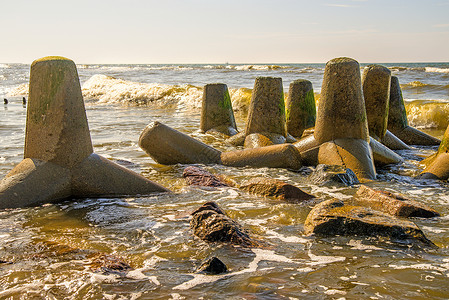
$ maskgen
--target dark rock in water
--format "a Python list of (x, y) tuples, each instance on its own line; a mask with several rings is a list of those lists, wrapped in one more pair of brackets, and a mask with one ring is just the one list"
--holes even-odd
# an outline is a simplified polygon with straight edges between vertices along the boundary
[(123, 275), (127, 272), (133, 270), (133, 268), (125, 262), (119, 258), (115, 256), (103, 253), (96, 253), (91, 257), (92, 261), (90, 265), (91, 269), (96, 272), (101, 272), (105, 274), (113, 273), (114, 274)]
[(221, 274), (227, 272), (227, 267), (221, 260), (216, 257), (212, 257), (206, 261), (198, 268), (196, 272), (198, 273), (202, 273), (210, 275), (216, 275)]
[(1, 260), (0, 259), (0, 264), (12, 264), (12, 262)]
[[(224, 214), (222, 210), (213, 202), (209, 202), (204, 205), (192, 213), (193, 217), (190, 222), (190, 225), (193, 230), (195, 235), (201, 239), (210, 242), (227, 242), (235, 245), (239, 245), (245, 247), (253, 247), (258, 246), (258, 243), (251, 239), (247, 233), (243, 230), (239, 224)], [(210, 207), (212, 209), (206, 209), (206, 207)]]
[(439, 216), (439, 213), (425, 204), (409, 199), (402, 195), (380, 190), (375, 190), (365, 185), (361, 185), (358, 190), (356, 195), (358, 196), (357, 201), (372, 208), (397, 217), (413, 217), (430, 218)]
[(298, 202), (308, 200), (315, 198), (314, 196), (302, 191), (302, 190), (297, 187), (279, 180), (270, 178), (261, 177), (257, 177), (249, 180), (242, 184), (240, 188), (251, 193), (264, 196), (275, 197), (279, 199), (290, 201)]
[(207, 210), (211, 210), (216, 212), (219, 214), (221, 214), (226, 215), (224, 211), (214, 202), (212, 201), (211, 201), (204, 203), (204, 204), (194, 211), (193, 211), (191, 215), (194, 215), (202, 211)]
[(331, 183), (339, 183), (343, 184), (347, 186), (351, 186), (360, 183), (355, 173), (351, 169), (338, 165), (327, 165), (321, 164), (316, 167), (314, 172), (310, 175), (310, 179), (314, 184), (323, 185)]
[(184, 169), (183, 176), (186, 180), (187, 184), (192, 185), (212, 187), (227, 187), (228, 185), (222, 181), (216, 176), (199, 167), (193, 166), (189, 166)]
[(436, 245), (426, 238), (424, 234), (417, 225), (409, 221), (395, 218), (389, 215), (367, 208), (359, 206), (345, 205), (342, 200), (332, 199), (320, 203), (313, 208), (307, 217), (305, 224), (305, 228), (306, 234), (315, 234), (319, 236), (335, 236), (340, 235), (345, 236), (349, 236), (353, 235), (358, 236), (383, 237), (389, 238), (394, 242), (412, 244), (419, 242), (428, 247), (436, 247)]

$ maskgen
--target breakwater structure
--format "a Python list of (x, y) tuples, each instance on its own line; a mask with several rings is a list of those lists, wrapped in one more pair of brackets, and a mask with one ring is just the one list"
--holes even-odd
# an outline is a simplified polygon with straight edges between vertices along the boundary
[(76, 67), (73, 61), (63, 57), (44, 57), (33, 62), (31, 66), (24, 153), (24, 159), (0, 181), (0, 208), (8, 208), (21, 207), (56, 201), (68, 198), (110, 196), (146, 195), (156, 192), (168, 192), (169, 190), (153, 182), (142, 176), (112, 162), (105, 158), (94, 153), (90, 136), (80, 84)]

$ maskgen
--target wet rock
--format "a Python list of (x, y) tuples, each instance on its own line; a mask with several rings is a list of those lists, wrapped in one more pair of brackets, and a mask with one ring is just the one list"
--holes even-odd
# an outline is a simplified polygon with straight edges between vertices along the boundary
[(344, 167), (340, 165), (327, 165), (321, 164), (316, 167), (315, 171), (311, 174), (309, 178), (312, 183), (319, 185), (334, 184), (336, 183), (343, 184), (347, 186), (351, 186), (360, 183), (357, 178), (356, 174), (350, 169)]
[(0, 260), (0, 264), (12, 264), (12, 262), (3, 260)]
[(365, 185), (361, 185), (358, 190), (356, 195), (358, 196), (357, 201), (372, 208), (397, 217), (415, 217), (430, 218), (439, 216), (438, 212), (426, 205), (416, 201), (409, 199), (402, 195), (393, 193), (386, 191), (373, 189)]
[(183, 177), (185, 178), (188, 185), (204, 186), (209, 187), (227, 187), (228, 185), (222, 181), (216, 176), (199, 167), (193, 166), (189, 166), (184, 169), (183, 173)]
[(214, 202), (212, 201), (211, 201), (204, 203), (204, 204), (191, 213), (191, 215), (194, 215), (202, 211), (209, 210), (215, 211), (215, 212), (219, 214), (226, 215), (224, 211)]
[(227, 267), (221, 260), (216, 257), (212, 257), (206, 261), (197, 269), (196, 273), (203, 273), (209, 275), (216, 275), (221, 274), (227, 272)]
[(342, 200), (332, 199), (323, 202), (315, 206), (308, 215), (305, 224), (305, 230), (306, 234), (314, 234), (320, 236), (335, 236), (339, 235), (346, 236), (358, 236), (381, 237), (389, 238), (391, 241), (408, 244), (413, 244), (420, 243), (425, 246), (432, 247), (437, 247), (431, 241), (426, 238), (424, 234), (417, 225), (412, 222), (394, 217), (371, 209), (360, 206), (355, 206), (344, 204)]
[(291, 202), (299, 202), (309, 200), (315, 198), (314, 196), (302, 191), (302, 190), (295, 186), (273, 178), (257, 177), (258, 178), (253, 178), (247, 181), (240, 186), (240, 188), (251, 193), (263, 196), (274, 197)]
[(113, 255), (102, 253), (97, 253), (91, 257), (91, 261), (90, 266), (91, 269), (96, 272), (100, 272), (104, 274), (108, 274), (113, 273), (111, 274), (125, 275), (123, 274), (130, 271), (134, 269), (130, 265), (125, 262), (120, 258)]
[[(245, 247), (254, 247), (259, 246), (257, 242), (251, 239), (249, 235), (245, 232), (239, 224), (224, 214), (224, 213), (214, 202), (209, 202), (204, 205), (192, 213), (193, 217), (190, 222), (190, 225), (193, 230), (195, 235), (201, 239), (208, 242), (225, 242)], [(206, 209), (206, 207), (210, 207), (212, 209)]]

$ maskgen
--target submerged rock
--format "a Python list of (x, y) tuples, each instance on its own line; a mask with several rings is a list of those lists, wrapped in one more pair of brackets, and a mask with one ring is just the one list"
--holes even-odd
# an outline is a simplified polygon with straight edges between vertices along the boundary
[(216, 257), (212, 257), (206, 261), (197, 269), (196, 273), (203, 273), (209, 275), (216, 275), (224, 273), (228, 271), (227, 267), (221, 260)]
[(111, 273), (121, 275), (125, 275), (125, 273), (130, 271), (134, 269), (120, 258), (113, 255), (102, 253), (97, 253), (91, 257), (92, 260), (90, 264), (91, 269), (96, 272), (100, 272), (104, 274), (109, 274)]
[(190, 222), (190, 225), (193, 230), (195, 235), (201, 239), (208, 242), (225, 242), (245, 247), (254, 247), (259, 246), (257, 242), (251, 239), (249, 235), (242, 229), (241, 225), (236, 222), (224, 214), (224, 213), (215, 202), (208, 202), (192, 213), (193, 217)]
[(309, 194), (303, 191), (295, 186), (276, 179), (270, 178), (261, 177), (257, 177), (249, 180), (242, 184), (240, 188), (253, 194), (271, 197), (276, 197), (276, 198), (293, 202), (299, 202), (315, 198), (315, 196)]
[(357, 201), (372, 208), (397, 217), (415, 217), (430, 218), (439, 216), (439, 213), (425, 204), (409, 199), (402, 195), (393, 193), (386, 191), (372, 189), (365, 185), (361, 185), (358, 190), (356, 195), (358, 196)]
[(305, 222), (305, 230), (306, 234), (314, 234), (320, 236), (335, 236), (339, 235), (348, 236), (353, 235), (357, 236), (384, 237), (388, 238), (392, 241), (402, 243), (413, 244), (417, 242), (421, 243), (425, 246), (436, 247), (436, 245), (426, 238), (424, 234), (417, 225), (409, 221), (395, 218), (387, 214), (363, 207), (344, 204), (342, 200), (332, 199), (320, 203), (311, 210)]
[(340, 165), (327, 165), (321, 164), (316, 167), (314, 172), (310, 175), (309, 179), (315, 184), (320, 185), (333, 184), (337, 183), (339, 184), (343, 184), (347, 186), (351, 186), (360, 183), (357, 178), (356, 174), (350, 169), (344, 167)]
[(187, 184), (191, 185), (211, 187), (228, 187), (228, 185), (221, 180), (216, 176), (205, 170), (199, 167), (194, 166), (190, 166), (185, 168), (183, 172), (183, 176), (186, 180)]

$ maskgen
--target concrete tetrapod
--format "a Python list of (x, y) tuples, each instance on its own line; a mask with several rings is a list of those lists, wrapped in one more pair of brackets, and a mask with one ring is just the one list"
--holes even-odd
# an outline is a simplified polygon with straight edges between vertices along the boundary
[(316, 114), (316, 106), (312, 84), (309, 80), (299, 79), (301, 80), (296, 80), (290, 83), (288, 96), (285, 104), (286, 110), (286, 120), (287, 132), (294, 137), (299, 138), (303, 135), (304, 130), (315, 126)]
[(202, 132), (206, 132), (210, 130), (219, 132), (229, 136), (232, 136), (238, 133), (232, 107), (232, 105), (228, 89), (226, 84), (216, 83), (214, 84), (209, 84), (205, 85), (203, 90), (202, 107), (200, 128)]
[(410, 126), (409, 126), (401, 89), (398, 78), (392, 75), (391, 79), (390, 98), (388, 120), (388, 128), (391, 132), (405, 143), (409, 145), (438, 145), (442, 142), (440, 140), (416, 129)]
[(139, 144), (142, 149), (158, 163), (168, 165), (181, 163), (182, 164), (193, 164), (197, 163), (210, 164), (222, 164), (228, 166), (239, 167), (244, 166), (257, 167), (272, 167), (297, 169), (302, 166), (299, 153), (294, 146), (287, 144), (274, 145), (263, 147), (226, 152), (222, 152), (195, 139), (187, 135), (169, 127), (159, 122), (153, 122), (146, 127), (142, 133), (139, 140)]
[[(283, 89), (281, 78), (263, 77), (257, 77), (255, 83), (251, 99), (245, 133), (245, 139), (244, 148), (255, 148), (268, 145), (285, 143), (287, 134), (285, 119), (285, 109)], [(256, 137), (247, 137), (254, 134), (256, 134)]]
[(361, 84), (360, 67), (358, 62), (350, 58), (343, 57), (330, 60), (326, 65), (323, 80), (321, 95), (317, 115), (317, 119), (314, 134), (314, 138), (307, 143), (313, 148), (317, 147), (316, 143), (320, 144), (318, 154), (318, 163), (332, 165), (341, 165), (354, 171), (360, 181), (366, 179), (371, 180), (376, 178), (376, 175), (371, 148), (369, 146), (369, 139), (367, 119)]
[(131, 171), (93, 153), (92, 145), (77, 71), (74, 62), (66, 58), (60, 57), (45, 57), (32, 63), (30, 73), (30, 84), (24, 154), (24, 159), (0, 181), (0, 208), (8, 208), (21, 207), (60, 200), (71, 197), (82, 197), (144, 195), (156, 192), (168, 192), (169, 190)]
[(362, 76), (362, 84), (368, 122), (369, 133), (371, 137), (392, 149), (396, 150), (409, 149), (409, 147), (389, 131), (387, 131), (389, 104), (391, 80), (391, 71), (386, 67), (379, 65), (369, 65), (364, 68)]
[(438, 149), (437, 153), (425, 160), (427, 162), (427, 166), (424, 171), (420, 174), (419, 178), (428, 179), (432, 179), (449, 180), (449, 125), (446, 130), (441, 143)]

